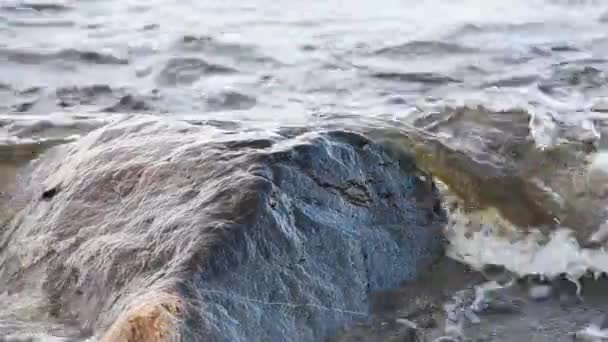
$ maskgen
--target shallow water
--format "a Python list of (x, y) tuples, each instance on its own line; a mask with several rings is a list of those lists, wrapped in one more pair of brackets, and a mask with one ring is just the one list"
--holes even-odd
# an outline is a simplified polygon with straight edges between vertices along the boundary
[[(233, 3), (155, 0), (3, 1), (0, 5), (0, 163), (10, 163), (0, 170), (0, 206), (19, 206), (18, 181), (12, 166), (35, 158), (50, 146), (72, 141), (126, 113), (151, 113), (196, 123), (209, 122), (235, 127), (246, 121), (256, 127), (268, 129), (302, 124), (339, 127), (347, 124), (391, 145), (416, 151), (417, 162), (432, 172), (445, 186), (445, 198), (450, 198), (452, 218), (446, 234), (452, 243), (449, 255), (478, 269), (489, 263), (502, 263), (516, 274), (545, 273), (550, 276), (566, 272), (579, 277), (587, 271), (608, 272), (604, 254), (581, 248), (602, 245), (606, 219), (605, 162), (598, 156), (595, 176), (589, 178), (587, 168), (597, 152), (607, 148), (608, 112), (608, 3), (590, 0), (518, 0), (326, 1), (298, 2), (255, 0)], [(573, 231), (574, 239), (562, 229)]]

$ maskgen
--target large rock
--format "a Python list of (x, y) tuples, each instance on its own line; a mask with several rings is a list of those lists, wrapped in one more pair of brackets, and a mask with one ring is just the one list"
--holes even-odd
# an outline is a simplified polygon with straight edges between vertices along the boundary
[[(53, 148), (23, 172), (31, 199), (0, 232), (0, 289), (8, 289), (10, 319), (18, 320), (37, 319), (65, 325), (65, 334), (97, 335), (103, 341), (317, 341), (335, 332), (337, 328), (367, 318), (369, 291), (389, 288), (416, 277), (418, 268), (442, 252), (440, 228), (443, 218), (434, 184), (405, 157), (393, 154), (359, 134), (334, 130), (315, 132), (302, 128), (270, 132), (218, 125), (195, 126), (141, 115), (118, 121), (93, 132), (74, 143)], [(17, 309), (25, 296), (36, 299), (25, 319)]]

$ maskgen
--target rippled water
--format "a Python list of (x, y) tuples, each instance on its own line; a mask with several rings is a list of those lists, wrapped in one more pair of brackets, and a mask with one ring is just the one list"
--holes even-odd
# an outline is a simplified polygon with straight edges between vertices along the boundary
[[(250, 0), (236, 3), (213, 1), (123, 0), (25, 1), (3, 0), (0, 4), (0, 162), (27, 161), (51, 145), (72, 140), (124, 113), (152, 113), (192, 121), (212, 120), (229, 124), (252, 120), (259, 128), (302, 124), (339, 125), (343, 121), (378, 138), (417, 150), (418, 162), (432, 171), (456, 202), (447, 236), (452, 242), (451, 256), (480, 269), (486, 263), (503, 264), (515, 273), (571, 273), (578, 277), (588, 270), (608, 272), (605, 255), (595, 250), (580, 250), (583, 243), (602, 243), (606, 229), (605, 155), (595, 154), (608, 146), (606, 135), (608, 124), (608, 3), (590, 0), (440, 0), (314, 1)], [(0, 197), (18, 182), (0, 172)], [(589, 177), (587, 168), (594, 160), (598, 176)], [(563, 229), (575, 230), (576, 241)], [(540, 236), (527, 234), (537, 228)]]

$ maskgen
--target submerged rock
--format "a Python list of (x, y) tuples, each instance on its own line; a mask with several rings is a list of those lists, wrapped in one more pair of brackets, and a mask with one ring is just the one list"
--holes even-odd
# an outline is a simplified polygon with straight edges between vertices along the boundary
[[(444, 220), (434, 184), (409, 161), (394, 159), (383, 147), (358, 134), (342, 131), (309, 132), (306, 128), (289, 130), (288, 135), (243, 129), (239, 133), (207, 125), (196, 126), (139, 115), (101, 128), (71, 144), (55, 147), (22, 172), (31, 200), (0, 232), (0, 287), (16, 297), (40, 298), (37, 307), (48, 307), (47, 318), (90, 335), (92, 331), (102, 341), (319, 341), (341, 327), (367, 318), (369, 291), (389, 288), (416, 277), (418, 268), (442, 252), (440, 228)], [(3, 310), (16, 310), (20, 303), (13, 303)]]

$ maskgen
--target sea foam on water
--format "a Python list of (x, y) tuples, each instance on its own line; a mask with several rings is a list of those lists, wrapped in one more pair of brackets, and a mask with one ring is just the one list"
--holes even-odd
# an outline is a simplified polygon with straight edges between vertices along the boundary
[(589, 167), (588, 178), (589, 188), (599, 196), (604, 196), (608, 194), (608, 151), (602, 151), (597, 153), (592, 157), (590, 166)]

